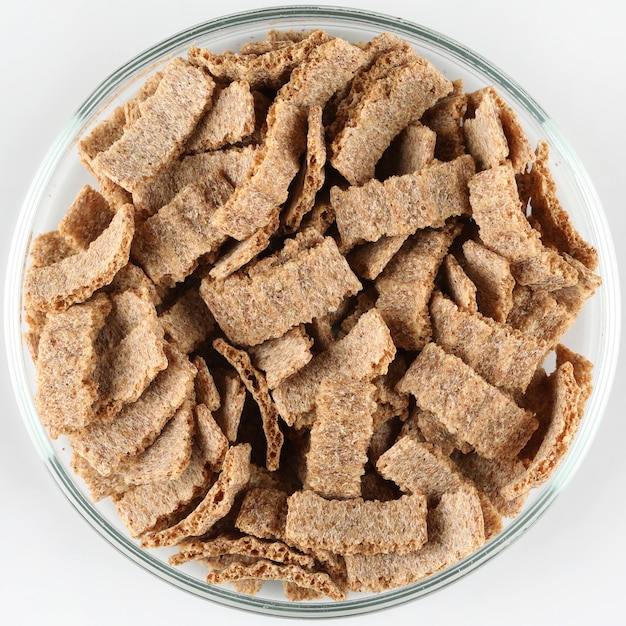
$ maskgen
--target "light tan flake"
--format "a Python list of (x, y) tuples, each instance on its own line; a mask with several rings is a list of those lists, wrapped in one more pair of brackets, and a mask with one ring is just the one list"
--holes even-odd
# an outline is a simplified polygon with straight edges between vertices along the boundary
[(413, 393), (420, 408), (433, 412), (449, 431), (474, 446), (477, 452), (487, 458), (512, 458), (519, 453), (537, 427), (537, 423), (531, 412), (521, 409), (510, 398), (488, 383), (458, 357), (446, 353), (434, 343), (429, 343), (422, 350), (398, 385), (400, 391)]
[(522, 495), (531, 488), (536, 487), (545, 483), (566, 454), (578, 428), (582, 415), (579, 411), (579, 404), (581, 389), (576, 380), (573, 365), (566, 360), (552, 375), (552, 400), (549, 419), (549, 426), (537, 453), (523, 475), (516, 477), (512, 482), (501, 488), (501, 493), (505, 498), (510, 499)]
[(254, 144), (245, 147), (227, 148), (221, 150), (185, 156), (181, 159), (173, 161), (152, 179), (147, 181), (133, 192), (132, 197), (137, 213), (144, 218), (154, 214), (162, 207), (170, 203), (177, 194), (185, 187), (193, 183), (200, 181), (213, 179), (222, 175), (235, 187), (243, 181), (254, 159), (257, 148)]
[(94, 173), (91, 164), (98, 154), (104, 152), (112, 146), (116, 141), (122, 137), (126, 121), (125, 106), (117, 106), (107, 118), (99, 122), (90, 132), (87, 136), (82, 138), (78, 143), (78, 153), (81, 161), (90, 172)]
[(132, 192), (156, 174), (183, 151), (184, 145), (210, 101), (215, 84), (208, 76), (182, 59), (178, 58), (168, 63), (155, 94), (140, 104), (141, 116), (124, 130), (123, 135), (105, 151), (98, 154), (90, 165), (99, 176), (106, 176), (128, 191)]
[(306, 456), (307, 470), (305, 488), (315, 491), (318, 495), (328, 498), (350, 498), (359, 497), (361, 492), (361, 477), (364, 473), (367, 460), (367, 452), (373, 432), (373, 415), (376, 405), (374, 398), (376, 388), (370, 383), (353, 382), (348, 380), (333, 380), (325, 379), (320, 384), (316, 398), (316, 418), (311, 430), (310, 448)]
[(584, 356), (575, 352), (562, 344), (558, 344), (555, 349), (556, 359), (556, 367), (557, 369), (566, 362), (571, 362), (573, 369), (573, 373), (577, 383), (581, 390), (578, 407), (580, 415), (583, 415), (585, 405), (592, 392), (593, 384), (593, 364)]
[(298, 565), (312, 570), (315, 565), (314, 557), (302, 553), (279, 541), (265, 541), (250, 535), (239, 536), (224, 534), (210, 540), (192, 539), (181, 542), (178, 546), (179, 552), (168, 559), (171, 565), (177, 565), (206, 556), (219, 556), (223, 554), (230, 554), (262, 558), (280, 563)]
[(375, 285), (378, 295), (376, 306), (388, 326), (396, 346), (407, 350), (419, 350), (429, 341), (432, 333), (428, 307), (436, 276), (444, 256), (460, 228), (452, 223), (440, 230), (426, 229), (409, 238), (377, 279)]
[(194, 430), (194, 420), (191, 402), (187, 401), (179, 408), (152, 445), (134, 459), (129, 465), (122, 468), (121, 473), (125, 482), (129, 485), (137, 485), (166, 480), (174, 480), (179, 478), (191, 459)]
[(282, 335), (289, 329), (336, 308), (345, 296), (356, 293), (361, 286), (331, 238), (324, 238), (313, 230), (300, 232), (294, 239), (287, 241), (281, 251), (260, 261), (248, 271), (244, 268), (221, 281), (203, 280), (200, 292), (219, 325), (230, 340), (236, 344), (253, 346)]
[(134, 209), (132, 205), (125, 205), (117, 211), (110, 224), (94, 242), (85, 250), (49, 265), (30, 268), (26, 276), (25, 285), (25, 296), (26, 306), (39, 310), (62, 310), (75, 303), (85, 301), (98, 289), (110, 283), (117, 272), (128, 262), (131, 243), (134, 232)]
[(368, 280), (375, 280), (380, 274), (393, 257), (400, 249), (408, 237), (404, 235), (397, 235), (395, 236), (383, 236), (375, 241), (362, 244), (352, 249), (347, 256), (349, 264), (358, 276)]
[(332, 38), (321, 30), (313, 30), (304, 39), (274, 48), (262, 54), (239, 54), (228, 52), (221, 54), (214, 54), (210, 50), (193, 46), (189, 49), (188, 56), (190, 63), (208, 69), (212, 76), (219, 80), (228, 82), (246, 80), (252, 89), (277, 89), (286, 82), (294, 68), (308, 58), (314, 48)]
[(198, 537), (208, 532), (215, 523), (226, 515), (230, 510), (238, 493), (246, 486), (249, 478), (249, 468), (251, 448), (249, 444), (241, 444), (230, 448), (227, 452), (220, 472), (216, 481), (203, 499), (191, 513), (175, 525), (142, 538), (142, 547), (159, 547), (173, 545), (188, 537)]
[(215, 335), (216, 327), (215, 321), (199, 294), (198, 286), (191, 286), (182, 293), (169, 308), (159, 315), (159, 320), (163, 327), (167, 340), (182, 352), (189, 354), (195, 350), (204, 342), (210, 339)]
[(301, 107), (309, 108), (318, 106), (323, 107), (334, 93), (345, 88), (355, 73), (366, 60), (366, 53), (359, 47), (342, 39), (337, 37), (324, 42), (312, 49), (310, 53), (292, 72), (287, 83), (279, 91), (276, 97), (286, 99)]
[(199, 446), (204, 456), (205, 461), (213, 470), (218, 470), (221, 466), (229, 446), (229, 442), (210, 412), (206, 405), (199, 403), (195, 406), (194, 412), (195, 418), (195, 435)]
[(77, 250), (85, 250), (109, 225), (113, 217), (114, 213), (104, 196), (88, 185), (84, 185), (79, 192), (59, 224), (59, 232), (70, 245)]
[(137, 401), (122, 408), (115, 420), (109, 423), (92, 423), (69, 438), (75, 451), (85, 458), (101, 474), (108, 475), (116, 471), (123, 462), (141, 453), (154, 442), (165, 425), (184, 401), (193, 392), (193, 380), (196, 372), (195, 368), (185, 356), (170, 349), (168, 355), (169, 366), (160, 373)]
[(451, 455), (457, 449), (463, 452), (469, 452), (473, 450), (473, 446), (462, 440), (454, 434), (449, 431), (436, 415), (429, 411), (424, 411), (416, 407), (405, 424), (408, 428), (403, 428), (400, 433), (399, 437), (406, 435), (410, 436), (418, 442), (424, 441), (436, 445), (441, 452), (447, 456)]
[(524, 392), (530, 382), (535, 371), (544, 358), (547, 346), (533, 337), (524, 334), (509, 326), (477, 313), (470, 313), (461, 309), (439, 292), (435, 292), (430, 304), (430, 310), (434, 339), (445, 351), (459, 357), (492, 385), (513, 392)]
[(532, 219), (537, 220), (541, 226), (542, 238), (545, 244), (556, 247), (559, 251), (567, 253), (582, 263), (592, 271), (596, 269), (598, 262), (598, 254), (594, 247), (584, 240), (573, 224), (571, 218), (563, 208), (558, 199), (556, 185), (549, 168), (549, 155), (547, 143), (539, 140), (536, 151), (536, 160), (530, 172), (531, 213)]
[(257, 152), (245, 180), (237, 187), (229, 200), (215, 212), (212, 218), (212, 225), (224, 233), (238, 240), (245, 239), (277, 218), (281, 207), (288, 198), (289, 187), (300, 168), (300, 159), (306, 148), (306, 111), (286, 100), (276, 99), (270, 108), (267, 117), (267, 133), (264, 142)]
[(267, 446), (266, 451), (266, 466), (268, 470), (273, 471), (278, 469), (280, 460), (280, 454), (284, 438), (278, 422), (278, 411), (270, 395), (268, 386), (263, 373), (253, 366), (250, 357), (247, 352), (234, 348), (219, 337), (213, 343), (213, 347), (236, 369), (248, 391), (259, 407)]
[(111, 282), (104, 289), (106, 292), (111, 294), (129, 291), (145, 292), (150, 300), (155, 306), (161, 304), (162, 298), (161, 293), (147, 276), (143, 270), (132, 262), (130, 262), (120, 269)]
[(109, 476), (103, 476), (96, 471), (85, 459), (74, 452), (71, 459), (70, 465), (73, 471), (83, 480), (87, 487), (94, 502), (98, 502), (108, 497), (114, 498), (126, 491), (129, 487), (122, 473), (116, 473)]
[(52, 265), (76, 253), (75, 248), (67, 242), (58, 230), (42, 233), (35, 237), (32, 242), (29, 253), (31, 268), (33, 269)]
[(469, 213), (468, 183), (474, 173), (473, 160), (466, 155), (446, 163), (434, 162), (414, 173), (391, 177), (383, 182), (374, 179), (360, 187), (349, 187), (344, 190), (336, 186), (331, 188), (330, 196), (343, 246), (348, 249), (358, 243), (377, 240), (384, 236), (410, 235), (418, 229), (429, 227), (442, 227), (448, 218)]
[(286, 599), (293, 602), (301, 602), (307, 600), (315, 600), (323, 597), (323, 593), (318, 590), (299, 586), (295, 583), (288, 581), (283, 581), (283, 589)]
[(488, 316), (499, 322), (505, 322), (513, 306), (513, 290), (516, 282), (511, 273), (509, 262), (503, 257), (471, 239), (463, 244), (463, 251), (464, 259), (463, 268), (470, 279), (476, 287), (476, 296), (479, 311), (484, 315)]
[(452, 460), (440, 451), (435, 445), (428, 443), (419, 443), (411, 437), (402, 437), (379, 458), (376, 464), (376, 468), (383, 477), (394, 482), (404, 493), (421, 493), (426, 497), (430, 507), (439, 501), (445, 492), (455, 491), (467, 482)]
[(522, 209), (512, 166), (508, 163), (478, 173), (469, 180), (469, 186), (472, 215), (479, 227), (481, 239), (485, 246), (498, 253), (512, 263), (518, 263), (541, 254), (542, 245), (539, 234), (529, 223)]
[(237, 242), (225, 251), (215, 263), (209, 272), (210, 277), (217, 280), (222, 280), (235, 272), (253, 260), (270, 245), (271, 236), (278, 230), (278, 217), (272, 222), (260, 229), (244, 240)]
[(578, 281), (578, 272), (562, 255), (552, 248), (543, 247), (538, 255), (511, 265), (511, 271), (517, 282), (521, 285), (528, 286), (535, 290), (540, 289), (551, 291), (575, 285)]
[(442, 263), (447, 291), (451, 298), (459, 308), (475, 314), (478, 310), (478, 306), (476, 296), (477, 291), (476, 286), (467, 275), (454, 255), (447, 253)]
[(234, 81), (221, 89), (217, 89), (213, 96), (213, 104), (200, 120), (193, 133), (187, 141), (186, 151), (191, 153), (212, 150), (217, 150), (229, 144), (237, 143), (253, 132), (255, 128), (255, 117), (254, 98), (246, 81)]
[(436, 133), (436, 140), (434, 157), (443, 161), (450, 161), (466, 153), (465, 141), (462, 124), (467, 108), (467, 96), (463, 91), (462, 81), (453, 81), (454, 91), (449, 96), (445, 97), (424, 113), (420, 121)]
[(286, 233), (294, 233), (300, 226), (303, 218), (314, 206), (317, 192), (322, 188), (325, 180), (326, 149), (325, 136), (325, 131), (322, 118), (323, 109), (320, 105), (309, 108), (308, 117), (307, 142), (305, 160), (302, 167), (295, 178), (288, 202), (281, 215), (281, 222)]
[(419, 549), (427, 541), (426, 524), (426, 498), (419, 494), (405, 495), (396, 500), (384, 502), (363, 500), (359, 498), (344, 500), (327, 500), (311, 491), (305, 490), (296, 492), (289, 497), (285, 534), (286, 541), (307, 549), (326, 550), (339, 554), (371, 554), (395, 552), (402, 554)]
[(393, 151), (394, 170), (393, 175), (403, 175), (418, 171), (424, 167), (434, 159), (436, 140), (436, 133), (426, 126), (418, 122), (413, 122), (406, 127), (398, 136), (392, 145)]
[(176, 195), (172, 201), (146, 220), (138, 229), (133, 243), (132, 254), (134, 259), (157, 285), (171, 286), (184, 280), (197, 266), (200, 258), (207, 253), (217, 250), (227, 238), (224, 234), (213, 226), (211, 220), (217, 208), (227, 202), (233, 191), (232, 185), (220, 174), (213, 178), (186, 186)]
[(133, 538), (139, 537), (148, 532), (160, 530), (177, 522), (177, 513), (183, 510), (196, 498), (202, 495), (206, 489), (209, 476), (209, 472), (206, 468), (204, 455), (198, 445), (194, 445), (190, 462), (178, 479), (160, 481), (130, 488), (114, 501), (118, 514)]
[(405, 554), (347, 555), (346, 562), (349, 589), (356, 591), (370, 591), (377, 592), (414, 583), (459, 561), (473, 552), (484, 543), (485, 539), (483, 518), (480, 501), (474, 488), (463, 487), (456, 491), (443, 494), (440, 504), (428, 513), (428, 531), (429, 541), (419, 550)]
[(280, 489), (268, 487), (269, 488), (252, 488), (247, 491), (241, 504), (234, 526), (241, 531), (255, 537), (267, 539), (284, 539), (287, 510), (287, 502), (288, 494)]
[(148, 293), (144, 291), (128, 291), (112, 294), (111, 299), (113, 309), (107, 321), (107, 326), (99, 336), (99, 358), (94, 377), (99, 386), (98, 416), (101, 421), (113, 418), (124, 404), (135, 402), (159, 373), (167, 367), (168, 361), (165, 351), (165, 343), (163, 329), (158, 320), (154, 304), (150, 301)]
[(196, 398), (199, 404), (204, 404), (209, 411), (217, 411), (221, 403), (219, 392), (214, 379), (208, 367), (204, 358), (199, 355), (193, 358), (193, 363), (197, 369), (197, 374), (195, 380), (195, 384)]
[(526, 493), (511, 499), (505, 499), (500, 492), (500, 489), (525, 473), (526, 467), (524, 463), (517, 458), (505, 461), (494, 459), (487, 459), (473, 452), (465, 455), (458, 454), (454, 455), (454, 461), (461, 472), (475, 484), (489, 499), (501, 515), (512, 518), (519, 515), (526, 500)]
[(312, 572), (296, 565), (291, 565), (275, 563), (265, 559), (261, 559), (251, 564), (233, 563), (219, 571), (210, 572), (207, 577), (207, 582), (214, 584), (237, 581), (243, 579), (277, 580), (290, 582), (304, 588), (311, 588), (334, 600), (343, 600), (347, 597), (345, 593), (326, 572)]
[(311, 348), (313, 341), (307, 334), (304, 326), (300, 325), (287, 331), (284, 335), (252, 347), (249, 351), (256, 366), (264, 372), (268, 387), (274, 389), (284, 379), (295, 373), (312, 359)]
[(310, 424), (315, 412), (315, 402), (319, 386), (324, 378), (350, 378), (354, 380), (366, 382), (386, 373), (396, 351), (389, 330), (380, 314), (375, 308), (361, 315), (355, 326), (346, 336), (318, 355), (296, 373), (282, 381), (273, 391), (273, 396), (282, 419), (290, 426), (295, 423)]
[(246, 397), (246, 389), (240, 376), (234, 371), (217, 369), (212, 372), (214, 379), (220, 398), (220, 405), (213, 416), (230, 443), (236, 441), (239, 426)]
[(413, 62), (391, 69), (385, 77), (368, 85), (367, 91), (361, 98), (357, 105), (349, 111), (348, 119), (331, 144), (329, 161), (352, 185), (361, 185), (374, 177), (376, 164), (395, 136), (411, 122), (419, 119), (423, 113), (439, 99), (449, 93), (452, 87), (451, 83), (425, 59), (420, 58)]
[(509, 146), (502, 126), (498, 107), (492, 92), (487, 89), (483, 89), (468, 95), (470, 105), (471, 115), (464, 120), (463, 127), (467, 149), (476, 161), (478, 171), (502, 165), (509, 154)]
[(566, 252), (563, 255), (567, 262), (576, 270), (578, 277), (575, 284), (561, 288), (552, 292), (557, 302), (566, 308), (572, 319), (572, 324), (581, 311), (585, 303), (595, 292), (601, 285), (602, 281), (601, 277), (591, 270), (581, 262), (570, 256)]
[(64, 312), (48, 313), (38, 344), (35, 405), (41, 420), (51, 437), (56, 439), (60, 434), (76, 430), (92, 422), (95, 416), (94, 408), (98, 398), (98, 388), (93, 376), (98, 361), (94, 345), (96, 337), (104, 323), (111, 306), (107, 296), (98, 295), (88, 302), (71, 306)]

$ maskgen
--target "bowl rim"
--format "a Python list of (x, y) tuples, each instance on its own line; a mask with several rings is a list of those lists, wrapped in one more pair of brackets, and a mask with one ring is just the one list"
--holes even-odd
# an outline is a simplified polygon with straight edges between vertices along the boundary
[[(5, 343), (12, 385), (20, 412), (30, 437), (57, 484), (76, 510), (113, 546), (143, 568), (183, 590), (227, 606), (263, 614), (284, 617), (315, 618), (354, 615), (392, 607), (424, 596), (442, 588), (475, 570), (516, 540), (541, 517), (570, 480), (590, 447), (606, 407), (617, 364), (621, 316), (616, 257), (610, 231), (598, 196), (580, 161), (552, 119), (519, 84), (482, 56), (447, 36), (411, 21), (376, 12), (338, 6), (286, 5), (239, 12), (208, 20), (185, 29), (151, 46), (115, 70), (97, 86), (78, 109), (53, 143), (40, 165), (25, 197), (11, 243), (5, 283), (4, 322)], [(379, 594), (338, 602), (295, 603), (248, 596), (200, 581), (170, 566), (140, 547), (110, 524), (83, 495), (61, 465), (40, 423), (23, 376), (29, 357), (22, 338), (22, 277), (26, 266), (33, 222), (42, 197), (54, 174), (59, 161), (100, 105), (114, 94), (131, 77), (146, 69), (157, 60), (200, 37), (241, 26), (286, 18), (293, 20), (331, 20), (400, 33), (440, 49), (463, 63), (469, 63), (485, 77), (493, 81), (535, 118), (549, 142), (563, 154), (576, 175), (577, 189), (589, 208), (594, 238), (602, 247), (600, 266), (604, 286), (597, 296), (603, 298), (606, 314), (599, 332), (604, 358), (596, 367), (595, 384), (586, 415), (567, 455), (534, 501), (498, 535), (460, 562), (418, 583)]]

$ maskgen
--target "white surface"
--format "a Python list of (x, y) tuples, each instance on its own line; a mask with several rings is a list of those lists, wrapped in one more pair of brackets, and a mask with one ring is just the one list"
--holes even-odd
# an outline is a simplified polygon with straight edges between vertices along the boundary
[[(367, 617), (344, 618), (344, 622), (366, 625), (389, 619), (397, 623), (450, 624), (626, 624), (626, 614), (622, 607), (626, 542), (623, 529), (626, 516), (624, 448), (626, 441), (626, 422), (620, 409), (626, 402), (625, 363), (622, 357), (606, 415), (582, 467), (552, 508), (518, 542), (468, 578), (422, 600)], [(246, 614), (193, 597), (144, 572), (100, 538), (64, 498), (35, 452), (18, 414), (7, 372), (6, 359), (1, 357), (3, 413), (0, 423), (0, 537), (0, 624), (105, 624), (201, 624), (223, 620), (264, 624), (279, 623), (279, 619)], [(623, 185), (626, 136), (624, 120), (626, 53), (623, 35), (626, 12), (620, 1), (575, 2), (535, 0), (512, 4), (487, 0), (441, 1), (410, 5), (396, 0), (334, 2), (404, 17), (445, 33), (484, 55), (519, 82), (553, 116), (586, 166), (603, 202), (616, 241), (619, 265), (626, 268), (625, 226)], [(0, 166), (4, 219), (2, 227), (2, 281), (4, 277), (9, 243), (23, 197), (46, 150), (70, 116), (101, 79), (143, 49), (177, 31), (220, 14), (259, 7), (263, 4), (236, 0), (226, 3), (191, 0), (137, 2), (117, 0), (95, 3), (76, 0), (3, 0), (0, 4), (0, 44), (2, 67), (0, 106)]]

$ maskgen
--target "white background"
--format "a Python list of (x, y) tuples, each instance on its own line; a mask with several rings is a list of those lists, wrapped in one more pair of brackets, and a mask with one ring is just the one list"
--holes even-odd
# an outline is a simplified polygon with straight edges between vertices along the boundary
[[(626, 477), (625, 363), (622, 351), (616, 382), (603, 422), (582, 467), (551, 509), (517, 543), (466, 579), (417, 602), (374, 615), (343, 619), (343, 623), (367, 625), (387, 620), (400, 624), (624, 624)], [(398, 15), (444, 33), (484, 55), (519, 82), (556, 120), (589, 172), (603, 203), (616, 243), (619, 267), (626, 268), (625, 129), (626, 12), (621, 0), (568, 1), (534, 0), (513, 3), (485, 0), (418, 2), (346, 0), (334, 3)], [(99, 625), (232, 623), (275, 624), (280, 620), (246, 614), (191, 596), (146, 573), (100, 538), (64, 498), (37, 455), (18, 414), (8, 377), (5, 357), (1, 358), (2, 412), (0, 426), (0, 623), (9, 625), (34, 624)], [(101, 79), (142, 50), (173, 33), (218, 15), (262, 6), (261, 2), (193, 0), (107, 0), (99, 3), (74, 0), (0, 0), (0, 173), (3, 221), (0, 230), (3, 280), (10, 238), (27, 187), (47, 149), (71, 115)]]

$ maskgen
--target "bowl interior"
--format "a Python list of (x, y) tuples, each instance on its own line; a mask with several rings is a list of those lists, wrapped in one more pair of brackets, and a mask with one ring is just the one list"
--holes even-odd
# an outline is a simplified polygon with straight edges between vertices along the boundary
[[(185, 590), (220, 603), (267, 614), (304, 617), (347, 615), (380, 609), (423, 596), (454, 581), (487, 561), (524, 532), (549, 506), (577, 468), (591, 442), (605, 408), (616, 365), (619, 328), (619, 300), (616, 262), (611, 237), (597, 196), (583, 168), (552, 120), (517, 84), (484, 59), (450, 39), (408, 21), (377, 14), (327, 7), (287, 7), (265, 9), (229, 16), (192, 27), (147, 50), (108, 77), (81, 106), (47, 154), (33, 182), (21, 212), (10, 255), (5, 298), (5, 331), (13, 384), (24, 422), (45, 463), (69, 500), (99, 533), (141, 566)], [(229, 589), (205, 584), (203, 567), (193, 563), (175, 569), (166, 563), (171, 549), (144, 551), (128, 535), (109, 500), (94, 505), (86, 488), (70, 469), (71, 450), (65, 438), (51, 442), (42, 427), (33, 404), (35, 389), (34, 369), (22, 337), (23, 330), (21, 285), (31, 237), (55, 228), (83, 184), (95, 183), (78, 159), (76, 139), (131, 96), (150, 73), (157, 71), (173, 56), (184, 55), (191, 44), (217, 51), (237, 50), (245, 42), (263, 39), (269, 29), (306, 31), (317, 27), (351, 41), (366, 41), (387, 30), (407, 40), (451, 80), (462, 78), (467, 92), (493, 83), (503, 98), (516, 110), (533, 146), (540, 138), (549, 142), (552, 168), (560, 199), (584, 238), (598, 248), (603, 285), (588, 303), (564, 342), (594, 362), (594, 388), (585, 417), (568, 455), (547, 484), (531, 496), (520, 516), (506, 524), (503, 532), (456, 566), (408, 587), (376, 595), (356, 594), (341, 603), (323, 601), (295, 604), (283, 600), (280, 585), (266, 584), (257, 597), (244, 596)]]

